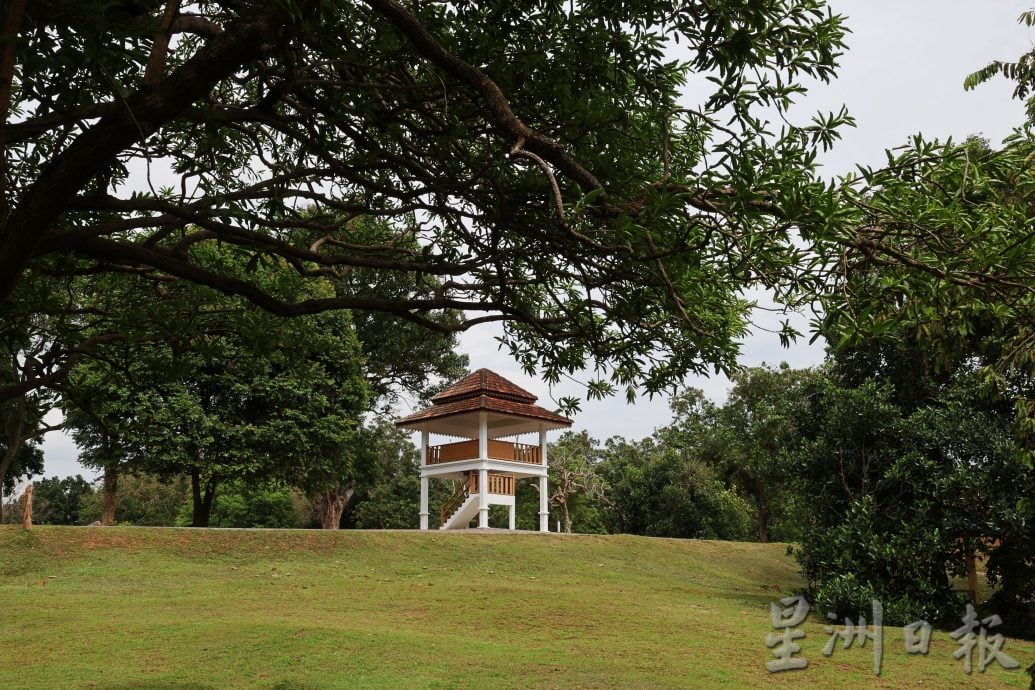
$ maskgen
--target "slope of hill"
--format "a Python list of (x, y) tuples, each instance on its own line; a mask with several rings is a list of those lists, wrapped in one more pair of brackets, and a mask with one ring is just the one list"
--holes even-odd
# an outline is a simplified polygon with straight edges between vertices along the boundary
[[(861, 683), (871, 687), (1028, 687), (1027, 674), (991, 666), (985, 674), (965, 675), (947, 631), (935, 631), (928, 656), (906, 655), (900, 629), (885, 628), (883, 676), (873, 677), (871, 645), (821, 654), (829, 636), (817, 616), (800, 626), (806, 670), (771, 674), (766, 671), (769, 603), (802, 584), (785, 546), (629, 537), (482, 533), (255, 531), (128, 528), (38, 528), (30, 532), (0, 527), (0, 687), (204, 688), (229, 687), (315, 688), (335, 687), (757, 687), (761, 685), (835, 687)], [(1004, 650), (1026, 666), (1035, 660), (1035, 644), (1008, 639)]]

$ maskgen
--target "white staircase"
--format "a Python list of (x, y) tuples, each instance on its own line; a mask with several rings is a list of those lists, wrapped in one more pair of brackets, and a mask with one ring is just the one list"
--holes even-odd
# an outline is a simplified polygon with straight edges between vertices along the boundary
[(478, 513), (479, 502), (477, 493), (471, 493), (438, 529), (442, 530), (461, 529), (468, 527), (470, 521), (476, 517)]

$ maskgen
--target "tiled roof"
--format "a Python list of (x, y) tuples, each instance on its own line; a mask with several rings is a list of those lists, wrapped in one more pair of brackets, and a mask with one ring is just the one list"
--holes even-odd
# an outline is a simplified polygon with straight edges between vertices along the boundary
[(432, 401), (435, 405), (462, 399), (486, 395), (499, 398), (515, 400), (521, 402), (533, 403), (537, 400), (536, 396), (488, 369), (481, 368), (460, 381), (432, 397)]
[(572, 420), (545, 409), (537, 405), (504, 400), (483, 395), (475, 398), (467, 398), (447, 403), (437, 404), (396, 421), (396, 426), (405, 426), (424, 421), (484, 410), (515, 416), (541, 420), (569, 426), (573, 424)]
[(425, 421), (482, 410), (508, 415), (545, 421), (571, 427), (572, 420), (533, 404), (537, 398), (532, 394), (493, 372), (486, 369), (480, 369), (433, 397), (433, 405), (396, 421), (396, 426), (406, 426)]

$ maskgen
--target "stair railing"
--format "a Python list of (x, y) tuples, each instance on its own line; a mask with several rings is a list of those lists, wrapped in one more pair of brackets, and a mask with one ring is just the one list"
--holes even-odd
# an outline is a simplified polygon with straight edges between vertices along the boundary
[(449, 517), (461, 506), (471, 493), (471, 484), (470, 477), (466, 477), (462, 481), (460, 485), (443, 505), (440, 510), (440, 525), (445, 525)]

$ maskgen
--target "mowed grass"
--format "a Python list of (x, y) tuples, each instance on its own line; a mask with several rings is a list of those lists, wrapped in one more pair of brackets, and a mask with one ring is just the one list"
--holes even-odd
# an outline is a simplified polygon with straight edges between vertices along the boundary
[[(261, 531), (39, 527), (27, 533), (15, 527), (0, 528), (0, 688), (429, 687), (433, 688), (692, 687), (926, 687), (931, 688), (1028, 687), (1024, 670), (964, 674), (947, 631), (935, 631), (929, 656), (907, 656), (900, 629), (886, 628), (883, 676), (873, 677), (871, 646), (821, 655), (828, 636), (817, 617), (804, 624), (803, 655), (811, 664), (803, 671), (774, 674), (766, 672), (769, 602), (802, 584), (785, 546), (629, 537), (483, 533)], [(1035, 660), (1034, 644), (1009, 639), (1003, 649), (1026, 667)]]

